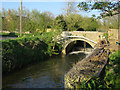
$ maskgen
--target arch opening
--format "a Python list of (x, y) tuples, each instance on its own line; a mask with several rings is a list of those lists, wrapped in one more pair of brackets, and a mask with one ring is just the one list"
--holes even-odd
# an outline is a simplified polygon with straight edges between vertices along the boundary
[(73, 52), (79, 52), (77, 51), (81, 52), (79, 51), (84, 52), (90, 52), (94, 49), (93, 48), (88, 42), (80, 40), (76, 40), (71, 42), (66, 46), (65, 50), (66, 52), (66, 54)]

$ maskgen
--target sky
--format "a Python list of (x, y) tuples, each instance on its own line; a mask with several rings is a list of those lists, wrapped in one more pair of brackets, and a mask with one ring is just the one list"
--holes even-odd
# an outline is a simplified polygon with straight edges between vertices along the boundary
[[(66, 8), (66, 2), (61, 2), (51, 1), (47, 2), (46, 0), (46, 2), (40, 1), (42, 2), (34, 0), (37, 2), (31, 2), (30, 0), (26, 1), (23, 0), (23, 7), (25, 7), (25, 8), (30, 10), (31, 11), (35, 9), (39, 10), (41, 13), (47, 11), (52, 12), (55, 17), (59, 15), (64, 13), (66, 11), (62, 10)], [(20, 2), (21, 0), (14, 1), (14, 0), (10, 2), (11, 1), (3, 0), (2, 4), (2, 8), (4, 8), (6, 10), (10, 9), (14, 9), (18, 10), (18, 8), (20, 8), (21, 3)], [(84, 11), (80, 11), (78, 7), (77, 9), (78, 2), (76, 2), (76, 8), (79, 12), (77, 13), (83, 15), (81, 16), (86, 16), (91, 17), (93, 13), (94, 14), (97, 16), (101, 13), (99, 11), (95, 11), (95, 10), (89, 13), (88, 13)]]

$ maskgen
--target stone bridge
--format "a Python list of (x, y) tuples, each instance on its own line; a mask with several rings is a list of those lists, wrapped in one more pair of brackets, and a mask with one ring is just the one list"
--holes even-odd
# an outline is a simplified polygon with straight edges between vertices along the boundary
[[(62, 34), (61, 34), (63, 38), (63, 45), (62, 54), (66, 54), (67, 53), (66, 48), (69, 46), (67, 45), (72, 46), (76, 40), (77, 42), (78, 40), (83, 41), (89, 44), (89, 46), (90, 44), (93, 49), (94, 47), (97, 43), (99, 38), (99, 34), (102, 38), (103, 34), (103, 32), (93, 31), (64, 31), (66, 32), (62, 32)], [(69, 49), (72, 47), (67, 48)]]

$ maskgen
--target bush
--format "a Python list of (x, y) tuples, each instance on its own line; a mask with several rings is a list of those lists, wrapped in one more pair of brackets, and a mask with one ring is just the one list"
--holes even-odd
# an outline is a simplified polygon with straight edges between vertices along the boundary
[(25, 64), (32, 62), (30, 61), (38, 60), (42, 60), (44, 58), (45, 54), (44, 52), (47, 51), (47, 44), (46, 44), (38, 39), (38, 40), (35, 41), (34, 39), (32, 40), (28, 38), (20, 38), (22, 39), (12, 40), (6, 40), (2, 42), (2, 50), (3, 48), (2, 52), (3, 51), (2, 55), (3, 65), (3, 72), (6, 71), (8, 72), (16, 68), (17, 66), (17, 68), (21, 68), (23, 65), (27, 65)]
[(103, 36), (105, 36), (108, 41), (108, 33), (104, 33)]
[[(8, 40), (3, 40), (2, 43), (2, 66), (3, 72), (9, 72), (15, 69), (18, 69), (32, 62), (36, 62), (38, 61), (45, 60), (43, 59), (47, 56), (50, 56), (59, 52), (60, 50), (59, 46), (61, 46), (55, 42), (51, 42), (56, 44), (54, 45), (56, 46), (54, 50), (52, 50), (52, 47), (50, 42), (52, 41), (52, 37), (50, 37), (50, 34), (48, 34), (44, 35), (46, 34), (42, 35), (37, 36), (37, 35), (33, 37), (31, 34), (31, 36), (27, 35), (12, 40), (6, 39)], [(57, 46), (58, 48), (56, 48)]]
[(14, 37), (18, 36), (13, 32), (11, 32), (10, 31), (9, 36)]

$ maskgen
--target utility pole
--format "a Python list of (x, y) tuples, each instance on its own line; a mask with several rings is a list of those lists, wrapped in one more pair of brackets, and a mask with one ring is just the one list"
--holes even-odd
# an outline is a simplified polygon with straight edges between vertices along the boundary
[(22, 35), (22, 0), (21, 0), (21, 4), (20, 15), (20, 38)]

